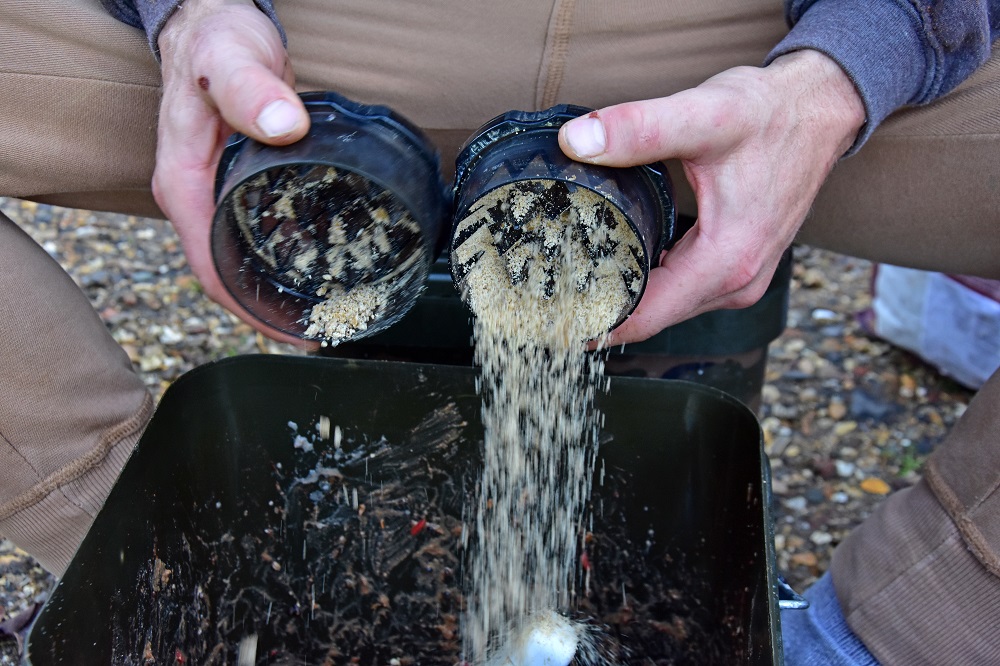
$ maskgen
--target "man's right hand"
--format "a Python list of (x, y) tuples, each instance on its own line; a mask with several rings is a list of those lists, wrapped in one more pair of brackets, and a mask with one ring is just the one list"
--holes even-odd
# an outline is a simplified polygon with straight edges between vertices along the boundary
[(309, 116), (293, 89), (294, 75), (278, 31), (268, 17), (256, 8), (251, 0), (188, 0), (170, 18), (158, 37), (162, 65), (163, 91), (158, 128), (158, 146), (152, 186), (155, 199), (178, 232), (189, 264), (208, 296), (272, 338), (283, 341), (302, 342), (262, 325), (240, 308), (224, 288), (214, 268), (210, 247), (210, 229), (215, 205), (213, 193), (214, 176), (227, 138), (235, 130), (267, 144), (286, 145), (303, 137), (309, 128)]

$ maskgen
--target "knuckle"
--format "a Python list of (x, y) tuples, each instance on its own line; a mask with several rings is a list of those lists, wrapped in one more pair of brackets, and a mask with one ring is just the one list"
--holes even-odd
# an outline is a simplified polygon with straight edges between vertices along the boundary
[(619, 105), (606, 114), (605, 120), (606, 126), (610, 129), (609, 136), (609, 148), (618, 153), (642, 154), (643, 155), (655, 153), (661, 142), (661, 134), (658, 120), (653, 110), (643, 103), (631, 103)]
[(763, 281), (759, 281), (748, 286), (743, 290), (732, 295), (729, 302), (731, 307), (735, 309), (741, 309), (750, 307), (756, 304), (763, 296), (766, 289), (766, 283)]
[(751, 291), (762, 268), (762, 263), (755, 253), (744, 251), (738, 255), (725, 266), (726, 276), (722, 283), (723, 293), (730, 294), (732, 298), (742, 298), (744, 293)]
[(151, 189), (154, 199), (161, 208), (164, 207), (166, 200), (166, 185), (161, 167), (156, 167), (151, 180)]

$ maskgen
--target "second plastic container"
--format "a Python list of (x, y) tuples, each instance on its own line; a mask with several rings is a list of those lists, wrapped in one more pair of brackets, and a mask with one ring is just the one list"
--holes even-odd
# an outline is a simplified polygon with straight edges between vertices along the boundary
[(312, 121), (305, 138), (287, 147), (267, 146), (241, 135), (234, 135), (221, 158), (216, 184), (217, 209), (212, 229), (212, 253), (218, 273), (229, 293), (255, 318), (278, 331), (330, 344), (371, 335), (398, 321), (409, 309), (424, 286), (430, 265), (441, 248), (449, 204), (434, 148), (416, 127), (387, 107), (362, 105), (329, 91), (301, 94)]

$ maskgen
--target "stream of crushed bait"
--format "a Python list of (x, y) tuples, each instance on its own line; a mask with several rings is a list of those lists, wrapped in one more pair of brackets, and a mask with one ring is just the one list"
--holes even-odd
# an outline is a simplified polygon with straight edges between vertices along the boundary
[[(559, 219), (516, 219), (517, 206), (511, 206), (512, 224), (544, 227), (535, 247), (523, 247), (502, 257), (497, 250), (502, 230), (483, 228), (452, 257), (473, 264), (464, 281), (465, 295), (476, 315), (474, 326), (477, 364), (481, 367), (485, 456), (468, 571), (470, 587), (463, 631), (465, 660), (473, 664), (507, 664), (518, 641), (531, 631), (531, 623), (554, 611), (565, 615), (572, 609), (575, 581), (580, 569), (579, 546), (585, 535), (584, 520), (596, 456), (600, 415), (593, 404), (596, 392), (603, 383), (603, 354), (587, 354), (584, 341), (616, 323), (629, 296), (621, 281), (626, 272), (603, 256), (595, 259), (581, 252), (580, 235), (594, 232), (591, 213), (606, 204), (584, 191)], [(578, 663), (604, 663), (591, 648), (577, 651)], [(579, 625), (580, 648), (586, 648), (589, 629)], [(484, 202), (479, 210), (504, 203), (499, 200)]]

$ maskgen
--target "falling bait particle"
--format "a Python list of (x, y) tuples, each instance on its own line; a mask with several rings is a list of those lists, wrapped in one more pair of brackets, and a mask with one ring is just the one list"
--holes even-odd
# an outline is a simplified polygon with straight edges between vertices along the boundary
[(256, 662), (257, 646), (258, 638), (255, 633), (245, 637), (240, 641), (239, 645), (237, 666), (253, 666)]
[(297, 435), (293, 441), (293, 445), (295, 449), (300, 449), (306, 453), (312, 452), (314, 449), (313, 444), (306, 438), (301, 435)]

